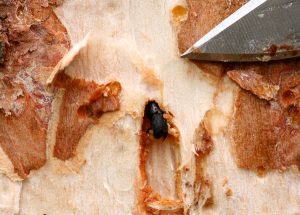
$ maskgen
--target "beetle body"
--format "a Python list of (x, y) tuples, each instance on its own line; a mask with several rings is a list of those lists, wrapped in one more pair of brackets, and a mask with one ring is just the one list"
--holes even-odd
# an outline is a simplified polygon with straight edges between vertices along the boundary
[(163, 114), (165, 113), (164, 111), (160, 109), (159, 105), (155, 101), (151, 101), (146, 105), (145, 112), (147, 117), (150, 121), (153, 132), (153, 134), (154, 138), (159, 139), (162, 137), (166, 138), (168, 134), (168, 125), (166, 119), (164, 119)]

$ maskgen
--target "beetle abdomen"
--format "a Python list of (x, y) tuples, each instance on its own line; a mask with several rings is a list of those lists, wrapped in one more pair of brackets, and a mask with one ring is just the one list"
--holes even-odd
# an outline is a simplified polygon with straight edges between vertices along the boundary
[(166, 138), (168, 134), (168, 128), (167, 121), (164, 119), (162, 114), (154, 114), (152, 117), (151, 121), (153, 132), (154, 137), (157, 139), (161, 138), (162, 137)]

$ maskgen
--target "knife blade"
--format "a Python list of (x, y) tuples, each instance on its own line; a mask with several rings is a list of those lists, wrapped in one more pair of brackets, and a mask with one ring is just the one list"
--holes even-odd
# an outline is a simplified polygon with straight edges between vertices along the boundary
[(236, 62), (267, 61), (298, 57), (300, 56), (300, 0), (251, 0), (214, 28), (198, 41), (184, 53), (180, 56), (182, 57), (197, 60), (213, 61)]

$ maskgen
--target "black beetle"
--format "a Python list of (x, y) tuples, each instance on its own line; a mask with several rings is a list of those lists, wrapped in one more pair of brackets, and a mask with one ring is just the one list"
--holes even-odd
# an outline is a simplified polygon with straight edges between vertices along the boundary
[(161, 138), (162, 137), (166, 138), (168, 134), (168, 125), (166, 119), (164, 119), (163, 114), (166, 113), (162, 110), (160, 108), (157, 102), (153, 101), (149, 101), (151, 102), (148, 102), (145, 108), (145, 113), (147, 117), (150, 121), (153, 132), (153, 136), (157, 139)]

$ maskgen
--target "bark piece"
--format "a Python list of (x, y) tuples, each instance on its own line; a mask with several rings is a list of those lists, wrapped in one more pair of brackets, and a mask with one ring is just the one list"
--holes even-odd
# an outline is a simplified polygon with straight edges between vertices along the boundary
[(14, 116), (10, 117), (6, 117), (4, 114), (0, 114), (0, 144), (5, 153), (7, 154), (11, 161), (14, 166), (14, 171), (18, 173), (21, 178), (26, 178), (29, 174), (31, 170), (37, 170), (45, 164), (46, 160), (46, 146), (45, 142), (46, 136), (46, 128), (42, 124), (40, 120), (35, 113), (35, 104), (27, 93), (24, 99), (25, 106), (21, 113), (19, 117)]
[(233, 80), (242, 88), (251, 92), (259, 97), (259, 98), (268, 100), (277, 99), (277, 94), (279, 90), (282, 85), (280, 86), (282, 74), (286, 74), (287, 75), (298, 68), (300, 64), (297, 60), (291, 60), (289, 61), (281, 61), (266, 63), (257, 63), (237, 64), (233, 64), (227, 68), (227, 75)]
[(56, 136), (56, 141), (53, 152), (54, 156), (62, 160), (68, 160), (76, 155), (76, 148), (81, 138), (86, 131), (89, 125), (97, 123), (97, 119), (104, 113), (119, 110), (120, 104), (118, 96), (121, 90), (121, 86), (119, 82), (111, 82), (105, 85), (100, 85), (92, 81), (87, 81), (79, 79), (73, 79), (64, 73), (59, 73), (54, 81), (54, 87), (63, 88), (65, 92), (60, 110), (60, 116)]
[[(3, 64), (0, 68), (0, 134), (1, 138), (0, 143), (1, 147), (8, 156), (14, 166), (15, 171), (22, 179), (26, 178), (32, 169), (38, 169), (46, 163), (46, 132), (51, 111), (52, 93), (47, 91), (45, 84), (46, 79), (55, 66), (69, 48), (69, 39), (66, 30), (54, 13), (52, 7), (49, 7), (41, 1), (31, 0), (33, 1), (6, 1), (0, 5), (1, 28), (0, 39), (6, 43), (5, 48), (5, 55), (1, 55)], [(6, 173), (8, 176), (12, 173)]]
[(279, 86), (275, 84), (270, 83), (267, 81), (263, 80), (263, 75), (258, 74), (253, 71), (236, 70), (232, 70), (232, 71), (227, 72), (227, 75), (233, 80), (241, 87), (246, 90), (250, 91), (262, 99), (270, 100), (275, 98), (279, 89)]
[(291, 165), (296, 165), (300, 166), (300, 144), (299, 140), (300, 134), (298, 116), (298, 107), (294, 107), (286, 110), (275, 102), (270, 103), (259, 99), (250, 93), (242, 90), (238, 95), (235, 105), (236, 109), (233, 124), (233, 129), (232, 134), (234, 142), (234, 148), (237, 164), (243, 168), (256, 170), (262, 168), (267, 170), (270, 169), (282, 169)]
[[(269, 100), (272, 99), (272, 102), (260, 101), (257, 97), (243, 91), (238, 94), (235, 106), (236, 110), (235, 112), (233, 136), (234, 144), (238, 165), (245, 168), (257, 170), (261, 168), (268, 169), (284, 168), (294, 164), (299, 166), (300, 154), (300, 147), (297, 138), (299, 134), (300, 118), (298, 115), (300, 106), (300, 80), (299, 62), (294, 60), (285, 62), (274, 62), (266, 64), (258, 64), (234, 65), (240, 69), (233, 71), (229, 71), (228, 75), (239, 83), (241, 87), (246, 89), (261, 98)], [(269, 86), (269, 88), (263, 88), (263, 86)]]

